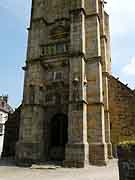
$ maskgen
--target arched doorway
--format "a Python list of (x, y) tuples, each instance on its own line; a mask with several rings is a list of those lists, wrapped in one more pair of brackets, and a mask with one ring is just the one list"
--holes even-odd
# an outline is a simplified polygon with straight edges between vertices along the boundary
[(53, 160), (57, 161), (61, 161), (65, 159), (65, 146), (68, 140), (68, 119), (66, 115), (64, 114), (57, 114), (51, 119), (50, 136), (50, 159)]

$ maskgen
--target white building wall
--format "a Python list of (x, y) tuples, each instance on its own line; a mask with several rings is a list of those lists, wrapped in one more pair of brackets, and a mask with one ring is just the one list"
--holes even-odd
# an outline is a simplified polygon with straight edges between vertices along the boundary
[(2, 111), (0, 111), (0, 158), (1, 156), (1, 155), (3, 148), (4, 135), (5, 129), (5, 122), (7, 121), (8, 117), (8, 113), (6, 113)]

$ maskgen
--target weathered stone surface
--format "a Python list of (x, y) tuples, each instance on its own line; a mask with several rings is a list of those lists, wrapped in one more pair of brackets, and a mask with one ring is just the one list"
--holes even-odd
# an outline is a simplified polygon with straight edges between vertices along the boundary
[(133, 90), (132, 90), (122, 83), (117, 79), (111, 76), (110, 75), (109, 82), (109, 106), (110, 112), (111, 130), (111, 138), (113, 145), (113, 150), (115, 155), (116, 150), (115, 149), (117, 144), (120, 142), (128, 140), (134, 140), (135, 138), (135, 95)]
[[(109, 28), (108, 17), (104, 11), (103, 4), (101, 0), (77, 0), (73, 1), (61, 0), (49, 1), (51, 0), (37, 0), (32, 2), (32, 9), (31, 22), (29, 30), (28, 48), (25, 72), (24, 92), (21, 115), (20, 138), (17, 147), (16, 157), (19, 161), (25, 159), (33, 161), (52, 160), (52, 156), (56, 153), (56, 157), (63, 158), (65, 166), (84, 167), (89, 163), (105, 165), (108, 159), (111, 155), (110, 126), (108, 100), (108, 78), (107, 76), (110, 72), (110, 59)], [(59, 152), (63, 152), (61, 156)]]
[(47, 163), (46, 165), (34, 165), (33, 164), (32, 169), (28, 168), (22, 168), (16, 167), (10, 162), (0, 161), (0, 176), (2, 180), (7, 180), (11, 179), (18, 180), (18, 179), (23, 180), (27, 178), (29, 178), (29, 180), (38, 180), (36, 179), (45, 180), (43, 179), (52, 180), (61, 180), (59, 179), (66, 180), (82, 180), (86, 179), (91, 180), (95, 179), (98, 180), (106, 180), (104, 179), (111, 180), (117, 180), (119, 179), (119, 175), (117, 162), (115, 159), (114, 161), (110, 161), (110, 162), (107, 167), (103, 167), (91, 166), (87, 168), (82, 169), (68, 168), (55, 168), (58, 166), (51, 165)]

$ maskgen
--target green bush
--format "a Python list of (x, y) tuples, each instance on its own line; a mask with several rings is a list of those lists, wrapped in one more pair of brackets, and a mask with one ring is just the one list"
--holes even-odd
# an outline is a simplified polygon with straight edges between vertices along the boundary
[(132, 141), (124, 141), (119, 143), (118, 146), (119, 146), (125, 149), (129, 150), (132, 145), (135, 145), (135, 140), (130, 140)]
[(119, 143), (119, 145), (131, 145), (135, 144), (135, 140), (130, 140), (132, 141), (124, 141)]

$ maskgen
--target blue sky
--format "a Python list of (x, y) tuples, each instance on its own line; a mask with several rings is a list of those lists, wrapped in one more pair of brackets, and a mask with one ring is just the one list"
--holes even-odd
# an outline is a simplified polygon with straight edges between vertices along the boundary
[[(26, 57), (27, 37), (27, 32), (26, 28), (27, 28), (29, 24), (29, 20), (31, 0), (0, 0), (0, 20), (1, 24), (0, 33), (0, 85), (1, 83), (0, 90), (0, 94), (9, 94), (9, 102), (13, 107), (17, 107), (21, 103), (23, 91), (23, 72), (21, 68), (24, 65)], [(126, 1), (120, 0), (108, 0), (108, 5), (105, 7), (110, 15), (111, 37), (112, 49), (112, 66), (113, 74), (126, 84), (128, 83), (130, 88), (135, 88), (135, 44), (134, 46), (135, 38), (135, 20), (134, 22), (135, 12), (134, 8), (135, 6), (135, 0)]]

